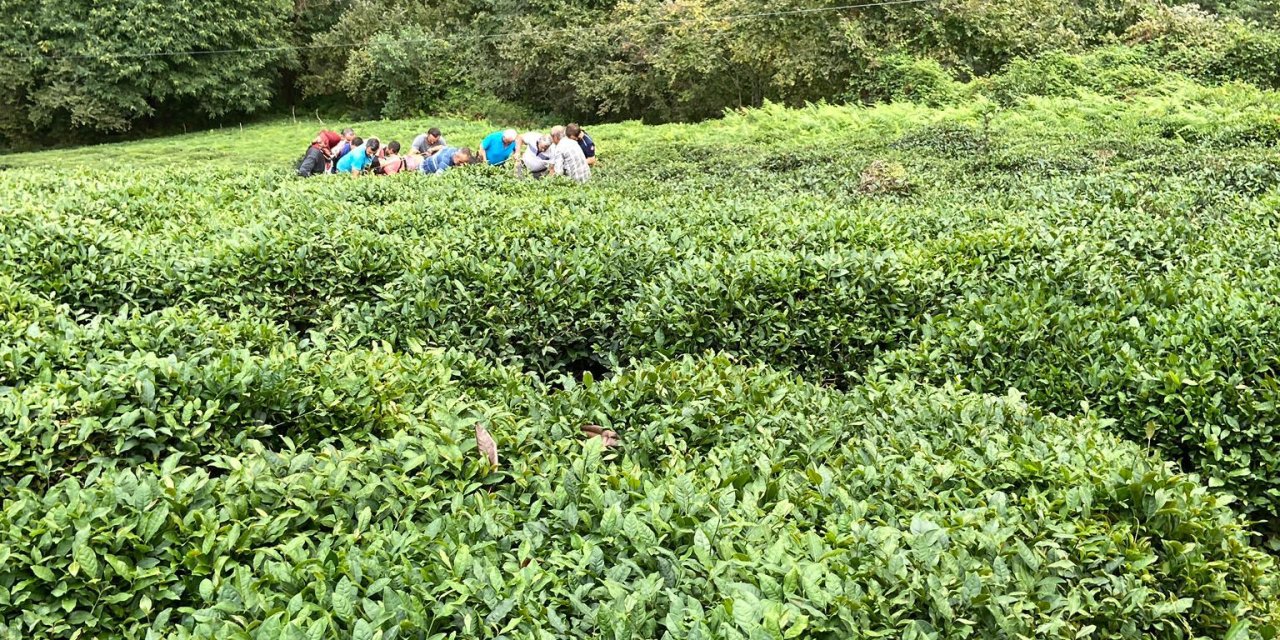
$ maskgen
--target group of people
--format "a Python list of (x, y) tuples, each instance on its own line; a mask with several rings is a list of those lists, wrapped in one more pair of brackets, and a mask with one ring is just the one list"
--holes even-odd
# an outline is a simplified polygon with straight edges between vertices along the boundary
[(595, 142), (577, 123), (555, 127), (546, 135), (533, 131), (520, 135), (513, 129), (495, 131), (484, 138), (474, 153), (471, 148), (450, 146), (439, 129), (434, 127), (414, 138), (407, 150), (402, 150), (400, 143), (393, 140), (384, 145), (375, 137), (365, 139), (357, 136), (351, 127), (339, 132), (323, 130), (315, 137), (297, 168), (297, 175), (303, 177), (325, 174), (363, 174), (388, 175), (409, 171), (438, 175), (454, 167), (483, 162), (494, 166), (514, 163), (516, 175), (537, 178), (562, 176), (580, 183), (587, 181), (596, 162)]

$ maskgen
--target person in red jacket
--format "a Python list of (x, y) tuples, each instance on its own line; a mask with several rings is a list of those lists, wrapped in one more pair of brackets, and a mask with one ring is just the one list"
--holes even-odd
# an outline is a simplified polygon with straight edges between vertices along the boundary
[(332, 172), (337, 159), (350, 150), (351, 142), (355, 136), (353, 128), (345, 128), (341, 134), (331, 130), (321, 130), (312, 141), (312, 148), (319, 148), (323, 153), (326, 163), (320, 172)]
[(343, 138), (339, 133), (329, 130), (321, 130), (313, 141), (313, 145), (318, 145), (327, 151), (331, 150), (341, 142)]

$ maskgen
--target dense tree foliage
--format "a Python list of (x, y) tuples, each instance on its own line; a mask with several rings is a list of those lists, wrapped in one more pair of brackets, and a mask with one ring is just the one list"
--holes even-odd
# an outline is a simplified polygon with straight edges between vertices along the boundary
[[(1277, 0), (1214, 1), (1205, 8), (1166, 5), (1157, 0), (943, 0), (838, 10), (847, 0), (676, 0), (561, 0), (526, 3), (468, 0), (428, 3), (402, 0), (271, 0), (267, 2), (192, 0), (134, 0), (106, 5), (70, 1), (0, 0), (0, 7), (15, 23), (0, 60), (0, 77), (10, 89), (1, 100), (0, 141), (60, 140), (131, 129), (135, 124), (197, 120), (257, 112), (303, 100), (355, 109), (371, 116), (398, 117), (444, 112), (492, 114), (497, 104), (584, 120), (639, 118), (657, 122), (715, 117), (727, 109), (773, 102), (796, 105), (814, 101), (946, 100), (943, 80), (986, 76), (1050, 52), (1078, 53), (1119, 43), (1134, 46), (1144, 65), (1213, 80), (1239, 80), (1280, 87), (1280, 35), (1268, 26)], [(228, 49), (252, 49), (246, 53), (211, 53)], [(917, 79), (933, 88), (921, 94)]]
[[(137, 119), (193, 113), (206, 118), (258, 110), (270, 105), (278, 92), (281, 69), (290, 63), (292, 53), (279, 48), (288, 45), (290, 5), (284, 0), (127, 0), (111, 2), (0, 0), (0, 12), (10, 25), (1, 47), (0, 79), (6, 88), (0, 100), (0, 133), (11, 138), (72, 131), (103, 132), (127, 130)], [(258, 49), (252, 53), (212, 53), (228, 49)]]

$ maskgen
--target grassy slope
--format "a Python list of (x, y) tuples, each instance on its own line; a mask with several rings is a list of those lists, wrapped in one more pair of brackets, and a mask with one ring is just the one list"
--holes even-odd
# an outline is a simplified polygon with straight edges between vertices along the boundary
[[(992, 131), (1014, 134), (1018, 143), (1047, 151), (1075, 139), (1109, 133), (1120, 138), (1142, 130), (1156, 120), (1168, 124), (1171, 136), (1226, 129), (1262, 115), (1280, 120), (1280, 94), (1247, 89), (1209, 88), (1178, 79), (1153, 87), (1122, 101), (1067, 98), (1031, 98), (1017, 109), (1001, 109), (982, 98), (937, 110), (910, 104), (883, 105), (865, 109), (816, 107), (794, 112), (772, 107), (730, 115), (724, 119), (691, 125), (642, 126), (636, 123), (598, 125), (589, 129), (603, 146), (617, 153), (648, 144), (662, 145), (678, 156), (682, 142), (718, 138), (723, 144), (757, 148), (823, 141), (838, 132), (849, 144), (874, 145), (895, 139), (905, 131), (941, 121), (976, 123), (990, 113)], [(351, 126), (362, 136), (374, 135), (384, 142), (396, 139), (406, 146), (414, 136), (432, 126), (441, 126), (452, 144), (476, 147), (483, 136), (500, 127), (502, 123), (420, 119), (410, 120), (327, 123), (285, 120), (155, 139), (49, 151), (0, 155), (0, 168), (106, 166), (122, 161), (132, 168), (174, 166), (180, 162), (243, 166), (274, 165), (296, 161), (317, 129)]]

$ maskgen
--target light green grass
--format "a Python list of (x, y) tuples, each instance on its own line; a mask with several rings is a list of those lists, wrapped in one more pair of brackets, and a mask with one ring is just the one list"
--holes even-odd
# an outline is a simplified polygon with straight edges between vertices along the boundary
[(241, 165), (250, 170), (257, 165), (286, 162), (300, 158), (312, 138), (322, 128), (339, 129), (350, 125), (362, 136), (374, 135), (384, 141), (396, 139), (406, 146), (414, 136), (432, 126), (439, 126), (454, 134), (460, 142), (475, 145), (491, 128), (484, 123), (476, 122), (411, 120), (391, 121), (371, 121), (322, 125), (316, 121), (296, 121), (286, 119), (238, 127), (231, 127), (160, 138), (0, 156), (0, 166), (25, 167), (80, 166), (85, 165), (147, 167), (210, 163), (222, 165)]

